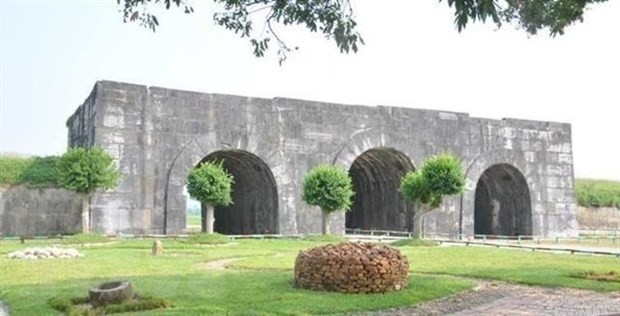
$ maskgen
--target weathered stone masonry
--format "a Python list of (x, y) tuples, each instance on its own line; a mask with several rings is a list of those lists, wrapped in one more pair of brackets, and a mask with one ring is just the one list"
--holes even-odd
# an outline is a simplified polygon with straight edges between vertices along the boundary
[(460, 156), (467, 174), (467, 190), (463, 197), (446, 200), (442, 208), (426, 216), (424, 226), (426, 234), (475, 234), (558, 236), (575, 235), (577, 231), (570, 124), (509, 119), (495, 120), (470, 117), (468, 114), (383, 106), (372, 107), (335, 104), (279, 98), (265, 99), (183, 91), (106, 81), (96, 83), (92, 93), (68, 120), (69, 145), (101, 146), (113, 155), (124, 177), (117, 189), (97, 194), (92, 201), (93, 228), (100, 232), (179, 233), (185, 228), (185, 198), (182, 192), (187, 173), (202, 160), (222, 160), (237, 181), (233, 208), (216, 210), (216, 230), (228, 233), (272, 233), (291, 234), (320, 232), (320, 210), (305, 204), (300, 197), (302, 178), (308, 170), (321, 163), (333, 163), (350, 171), (357, 193), (353, 213), (333, 215), (331, 227), (336, 234), (348, 227), (403, 230), (410, 229), (413, 207), (401, 199), (397, 189), (400, 176), (419, 165), (431, 155), (447, 152)]

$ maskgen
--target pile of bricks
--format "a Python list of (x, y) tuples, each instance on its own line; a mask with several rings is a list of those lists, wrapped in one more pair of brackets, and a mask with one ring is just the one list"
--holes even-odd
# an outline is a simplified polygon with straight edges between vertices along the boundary
[(314, 248), (298, 253), (295, 264), (295, 286), (320, 291), (333, 291), (347, 293), (380, 293), (400, 290), (406, 287), (408, 283), (408, 270), (409, 266), (407, 258), (396, 249), (387, 246), (369, 243), (343, 243), (339, 245), (328, 245)]

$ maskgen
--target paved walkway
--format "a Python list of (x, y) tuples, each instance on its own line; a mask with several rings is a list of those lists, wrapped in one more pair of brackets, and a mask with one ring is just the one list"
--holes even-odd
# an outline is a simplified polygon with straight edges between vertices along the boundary
[(610, 293), (601, 293), (589, 291), (560, 288), (552, 288), (532, 287), (498, 282), (484, 281), (479, 281), (479, 285), (475, 289), (437, 300), (424, 303), (415, 307), (375, 312), (371, 315), (391, 316), (396, 315), (456, 315), (460, 316), (533, 315), (616, 315), (620, 316), (620, 292)]

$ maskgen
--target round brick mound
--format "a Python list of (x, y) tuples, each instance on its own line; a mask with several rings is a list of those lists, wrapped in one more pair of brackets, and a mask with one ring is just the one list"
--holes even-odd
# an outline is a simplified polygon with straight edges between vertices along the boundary
[(380, 293), (400, 290), (406, 287), (408, 283), (408, 270), (409, 266), (407, 258), (396, 249), (382, 245), (367, 243), (343, 243), (339, 245), (329, 245), (313, 248), (299, 253), (296, 259), (294, 272), (295, 276), (295, 286), (318, 291), (333, 291), (347, 293)]

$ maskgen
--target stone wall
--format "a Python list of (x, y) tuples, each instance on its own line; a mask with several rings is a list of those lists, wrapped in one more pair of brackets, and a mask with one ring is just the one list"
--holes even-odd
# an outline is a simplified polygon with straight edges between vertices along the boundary
[(0, 188), (0, 233), (4, 236), (44, 236), (60, 234), (72, 234), (81, 231), (81, 213), (79, 197), (74, 193), (61, 189), (31, 189), (19, 186)]
[(591, 207), (584, 207), (578, 206), (577, 216), (580, 228), (584, 230), (595, 231), (595, 230), (602, 231), (609, 231), (620, 232), (620, 209), (612, 207), (603, 207), (599, 208)]
[[(577, 234), (570, 124), (508, 119), (495, 120), (471, 117), (464, 113), (381, 106), (357, 106), (278, 98), (268, 99), (192, 92), (105, 81), (96, 84), (89, 98), (67, 122), (71, 145), (100, 145), (114, 156), (124, 176), (116, 189), (97, 195), (92, 201), (94, 229), (101, 232), (166, 233), (182, 232), (185, 227), (185, 197), (182, 192), (187, 173), (206, 157), (220, 155), (256, 168), (256, 173), (275, 180), (265, 182), (273, 196), (244, 200), (251, 223), (277, 218), (276, 225), (251, 226), (250, 230), (260, 234), (262, 226), (283, 234), (312, 233), (321, 231), (320, 210), (305, 204), (300, 198), (302, 178), (308, 170), (321, 163), (331, 163), (350, 170), (360, 196), (369, 197), (358, 200), (346, 221), (343, 213), (332, 216), (332, 233), (343, 233), (345, 225), (381, 229), (407, 229), (411, 227), (412, 207), (399, 198), (395, 182), (401, 172), (419, 167), (431, 155), (449, 152), (461, 157), (467, 177), (467, 190), (462, 198), (447, 199), (442, 208), (424, 217), (424, 233), (454, 236), (458, 234), (472, 235), (477, 232), (474, 223), (478, 217), (492, 223), (499, 220), (499, 224), (487, 227), (489, 232), (525, 232), (537, 236), (564, 236)], [(511, 186), (512, 181), (520, 181), (512, 192), (522, 197), (515, 203), (501, 193)], [(246, 195), (257, 196), (250, 191), (257, 185), (239, 185)], [(246, 163), (247, 152), (260, 160), (262, 164)], [(485, 211), (476, 213), (476, 196)], [(252, 210), (273, 208), (271, 215)], [(263, 204), (261, 198), (274, 199), (276, 203)]]

